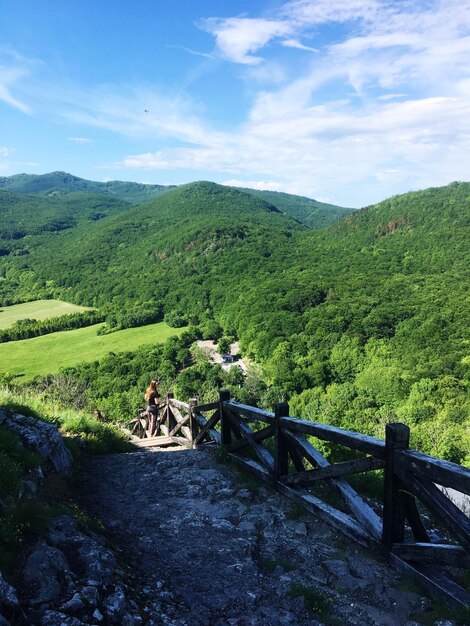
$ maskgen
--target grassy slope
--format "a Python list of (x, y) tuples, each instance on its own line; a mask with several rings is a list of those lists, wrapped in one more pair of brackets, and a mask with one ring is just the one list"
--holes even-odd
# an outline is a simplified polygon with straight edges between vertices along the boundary
[(32, 319), (41, 320), (84, 311), (89, 310), (89, 308), (75, 305), (69, 303), (56, 300), (37, 300), (31, 302), (0, 308), (0, 329), (7, 329), (19, 320), (28, 319)]
[(153, 344), (165, 341), (169, 337), (181, 334), (185, 328), (175, 329), (162, 322), (146, 326), (128, 329), (107, 335), (97, 336), (97, 329), (102, 325), (96, 325), (71, 331), (63, 331), (31, 339), (7, 343), (0, 345), (0, 372), (7, 372), (21, 376), (21, 381), (27, 381), (38, 375), (57, 372), (60, 368), (76, 365), (82, 362), (90, 362), (102, 357), (111, 351), (116, 352), (131, 351), (145, 344)]

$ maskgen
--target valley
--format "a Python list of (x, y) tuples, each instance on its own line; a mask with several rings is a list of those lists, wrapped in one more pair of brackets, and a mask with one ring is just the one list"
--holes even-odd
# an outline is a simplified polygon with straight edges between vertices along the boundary
[[(54, 339), (46, 336), (1, 345), (5, 371), (11, 367), (14, 353), (22, 361), (34, 354), (35, 370), (23, 368), (24, 380), (58, 371), (60, 365), (68, 367), (67, 374), (87, 386), (89, 406), (110, 405), (108, 385), (113, 381), (114, 406), (128, 406), (140, 393), (150, 375), (157, 371), (164, 389), (174, 389), (181, 398), (196, 396), (212, 401), (220, 386), (227, 386), (238, 400), (270, 408), (278, 400), (288, 400), (295, 415), (382, 437), (385, 422), (396, 419), (411, 425), (416, 448), (461, 463), (470, 462), (468, 336), (470, 312), (468, 304), (470, 183), (458, 183), (397, 196), (357, 211), (333, 209), (309, 199), (270, 192), (253, 193), (202, 181), (164, 190), (148, 202), (129, 202), (132, 183), (120, 184), (127, 189), (127, 198), (97, 192), (89, 180), (80, 182), (58, 172), (28, 182), (22, 189), (14, 179), (14, 192), (3, 180), (0, 201), (2, 221), (0, 268), (0, 306), (16, 305), (32, 299), (57, 299), (96, 309), (110, 334), (90, 339), (94, 327), (69, 330), (65, 357), (40, 346), (41, 358), (37, 361), (35, 346)], [(245, 382), (200, 358), (193, 348), (195, 340), (218, 340), (239, 340), (241, 352), (254, 365)], [(151, 364), (140, 346), (148, 336), (146, 326), (163, 321), (175, 329), (175, 337), (161, 345), (169, 334), (152, 336)], [(335, 223), (312, 223), (314, 206), (333, 211)], [(125, 357), (109, 354), (101, 366), (105, 351), (137, 350)]]

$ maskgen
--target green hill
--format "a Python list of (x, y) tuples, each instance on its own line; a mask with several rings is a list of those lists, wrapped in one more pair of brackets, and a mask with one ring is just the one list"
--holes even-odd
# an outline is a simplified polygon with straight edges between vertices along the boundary
[(173, 188), (173, 186), (167, 186), (118, 181), (99, 182), (86, 180), (61, 171), (57, 171), (41, 175), (20, 174), (8, 177), (0, 177), (0, 190), (9, 191), (30, 195), (38, 195), (51, 197), (60, 196), (74, 192), (81, 192), (94, 194), (109, 195), (132, 204), (148, 201)]
[(354, 211), (354, 209), (342, 207), (317, 201), (311, 198), (284, 193), (271, 191), (262, 191), (245, 188), (241, 190), (260, 198), (270, 203), (283, 212), (304, 224), (312, 229), (317, 229), (329, 226), (341, 220)]
[[(72, 228), (33, 234), (3, 242), (10, 253), (0, 257), (0, 304), (48, 296), (105, 310), (111, 320), (139, 317), (141, 311), (158, 310), (166, 317), (208, 329), (219, 323), (227, 334), (239, 337), (244, 353), (261, 363), (268, 388), (258, 387), (258, 399), (268, 405), (278, 399), (291, 399), (292, 413), (382, 436), (385, 422), (397, 418), (412, 425), (416, 445), (432, 453), (462, 462), (469, 450), (469, 348), (467, 332), (470, 325), (468, 296), (470, 183), (461, 183), (398, 196), (353, 213), (332, 226), (313, 231), (286, 214), (278, 204), (265, 202), (260, 195), (201, 181), (176, 188), (149, 203), (111, 212), (98, 221), (81, 220)], [(185, 391), (198, 396), (202, 379), (191, 375), (187, 356), (176, 358), (176, 352), (170, 360), (184, 365)], [(243, 399), (244, 387), (237, 392)]]

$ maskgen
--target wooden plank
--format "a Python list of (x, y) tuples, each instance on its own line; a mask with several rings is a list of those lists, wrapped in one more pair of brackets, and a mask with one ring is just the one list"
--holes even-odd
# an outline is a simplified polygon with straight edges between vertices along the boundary
[(222, 445), (227, 446), (231, 445), (232, 439), (232, 433), (231, 422), (226, 410), (225, 409), (225, 403), (230, 401), (230, 391), (226, 389), (221, 389), (219, 393), (219, 397), (221, 422), (221, 437)]
[(246, 439), (249, 442), (250, 446), (268, 471), (274, 472), (274, 459), (269, 451), (255, 441), (253, 437), (253, 432), (248, 425), (244, 422), (236, 415), (225, 405), (224, 410), (231, 421), (233, 429), (236, 433), (239, 433), (241, 437)]
[(427, 542), (420, 542), (418, 543), (407, 543), (393, 544), (391, 549), (392, 553), (405, 560), (418, 561), (422, 563), (429, 563), (470, 569), (470, 555), (460, 546), (445, 544), (434, 544)]
[(289, 407), (287, 403), (283, 402), (278, 402), (275, 406), (275, 463), (274, 474), (276, 479), (278, 480), (282, 477), (287, 476), (289, 467), (288, 458), (288, 440), (283, 433), (280, 424), (280, 419), (284, 416), (289, 416)]
[(432, 595), (437, 594), (456, 605), (467, 608), (470, 606), (470, 594), (460, 587), (432, 568), (408, 563), (395, 554), (390, 554), (390, 561), (391, 565), (401, 572), (411, 577)]
[(328, 524), (362, 545), (368, 546), (372, 543), (370, 535), (365, 531), (363, 527), (352, 518), (346, 514), (329, 505), (307, 491), (298, 488), (294, 489), (280, 482), (277, 482), (276, 489), (285, 495), (299, 503), (307, 509), (315, 514)]
[(322, 440), (325, 440), (345, 446), (371, 455), (380, 459), (385, 459), (385, 444), (384, 440), (347, 430), (316, 422), (312, 422), (292, 417), (283, 417), (281, 420), (281, 427), (289, 432), (312, 435)]
[(265, 422), (269, 424), (274, 424), (275, 418), (274, 413), (270, 412), (254, 407), (242, 404), (229, 401), (223, 401), (226, 406), (237, 414), (239, 414), (251, 419), (251, 420)]
[[(208, 435), (219, 445), (221, 445), (221, 436), (219, 432), (212, 428), (209, 428), (207, 432)], [(207, 420), (201, 415), (197, 414), (196, 413), (195, 418), (200, 426), (203, 427), (207, 424)]]
[(181, 446), (188, 447), (188, 442), (181, 437), (176, 437), (159, 436), (150, 438), (143, 439), (139, 439), (136, 441), (132, 441), (133, 444), (140, 448), (157, 447), (163, 447), (176, 444)]
[[(175, 419), (178, 423), (181, 422), (185, 419), (177, 407), (171, 407), (171, 410), (173, 415)], [(188, 410), (189, 412), (189, 407)]]
[(167, 436), (169, 435), (168, 426), (165, 424), (161, 424), (160, 426), (160, 430), (162, 434), (162, 435)]
[(407, 491), (402, 491), (401, 496), (406, 517), (409, 523), (416, 541), (425, 543), (430, 542), (430, 538), (424, 525), (417, 507), (415, 497)]
[(273, 476), (263, 467), (255, 461), (232, 454), (230, 456), (244, 469), (254, 473), (277, 490), (293, 500), (299, 503), (308, 511), (313, 513), (323, 520), (328, 524), (360, 544), (365, 546), (369, 546), (371, 542), (369, 536), (360, 525), (349, 516), (322, 501), (306, 491), (298, 489), (293, 489), (279, 482), (274, 480)]
[(206, 422), (202, 427), (200, 431), (196, 436), (194, 440), (194, 444), (196, 445), (203, 440), (203, 438), (207, 435), (209, 430), (214, 428), (214, 427), (218, 422), (220, 418), (220, 411), (216, 410), (212, 416), (208, 421), (201, 415), (198, 416), (198, 414), (196, 411), (193, 416), (196, 420), (199, 425), (201, 425), (201, 421), (197, 418), (200, 417)]
[(386, 549), (390, 550), (392, 543), (403, 543), (405, 534), (405, 517), (404, 504), (401, 495), (401, 482), (395, 471), (394, 462), (395, 457), (394, 455), (397, 450), (403, 450), (409, 447), (410, 430), (408, 426), (398, 423), (386, 423), (386, 444), (385, 455), (384, 488), (383, 527), (382, 542)]
[(372, 457), (368, 457), (363, 459), (357, 459), (334, 464), (325, 467), (321, 469), (315, 469), (297, 473), (281, 479), (287, 484), (292, 485), (312, 482), (329, 478), (335, 478), (347, 475), (369, 471), (384, 468), (384, 461)]
[[(382, 522), (375, 512), (371, 509), (347, 482), (342, 479), (325, 479), (338, 490), (341, 496), (362, 526), (370, 532), (373, 540), (380, 540), (382, 533)], [(307, 459), (313, 464), (323, 468), (328, 467), (331, 465), (316, 448), (306, 440), (298, 435), (285, 430), (286, 436), (293, 442)]]
[(169, 399), (169, 403), (171, 407), (188, 411), (189, 409), (189, 404), (187, 403), (182, 402), (173, 398)]
[[(253, 439), (258, 442), (270, 437), (274, 435), (274, 426), (267, 426), (259, 431), (253, 431)], [(251, 444), (245, 439), (241, 439), (234, 442), (228, 447), (229, 452), (234, 452), (249, 446)]]
[(206, 404), (200, 405), (196, 405), (193, 407), (193, 411), (198, 413), (202, 413), (203, 412), (208, 411), (219, 408), (219, 401), (214, 401), (214, 402)]
[(412, 450), (395, 453), (395, 462), (415, 475), (421, 476), (429, 481), (433, 482), (446, 487), (450, 487), (459, 491), (470, 495), (470, 469), (457, 464), (446, 461)]
[(190, 419), (190, 415), (188, 415), (181, 419), (183, 420), (179, 421), (178, 422), (174, 428), (170, 431), (169, 436), (174, 436), (177, 432), (181, 430), (184, 425), (188, 423)]
[(416, 495), (435, 516), (439, 518), (449, 532), (451, 532), (462, 544), (465, 550), (470, 554), (470, 519), (441, 491), (431, 482), (427, 484), (421, 479), (414, 476), (400, 467), (396, 467), (395, 469), (406, 488)]
[(305, 471), (305, 466), (302, 455), (299, 452), (296, 446), (287, 437), (286, 441), (289, 453), (292, 460), (295, 468), (297, 472), (301, 472)]

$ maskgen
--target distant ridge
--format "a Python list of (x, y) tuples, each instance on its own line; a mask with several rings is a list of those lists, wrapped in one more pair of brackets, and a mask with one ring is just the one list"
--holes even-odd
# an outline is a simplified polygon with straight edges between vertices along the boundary
[[(63, 197), (72, 193), (103, 194), (131, 204), (141, 204), (146, 203), (178, 187), (174, 184), (169, 186), (121, 181), (100, 182), (87, 180), (62, 171), (56, 171), (42, 175), (26, 174), (22, 173), (8, 177), (0, 177), (0, 191), (14, 192), (19, 194), (34, 195), (51, 198)], [(269, 191), (262, 191), (246, 188), (233, 188), (263, 200), (279, 210), (312, 229), (322, 228), (338, 222), (351, 213), (353, 209), (320, 202), (311, 198), (291, 194)], [(213, 184), (206, 181), (199, 181), (199, 183), (188, 183), (189, 185), (202, 183)]]
[(120, 181), (97, 182), (83, 179), (63, 171), (56, 171), (42, 175), (24, 174), (15, 175), (8, 177), (0, 177), (0, 189), (29, 195), (38, 195), (52, 197), (74, 192), (79, 192), (108, 194), (130, 203), (139, 203), (146, 202), (176, 187), (168, 186)]
[(248, 188), (238, 188), (243, 191), (257, 197), (261, 198), (277, 207), (278, 209), (304, 224), (310, 228), (315, 229), (322, 228), (333, 224), (345, 218), (351, 213), (355, 211), (355, 209), (343, 207), (318, 201), (308, 197), (289, 194), (282, 192), (263, 190), (256, 190)]

